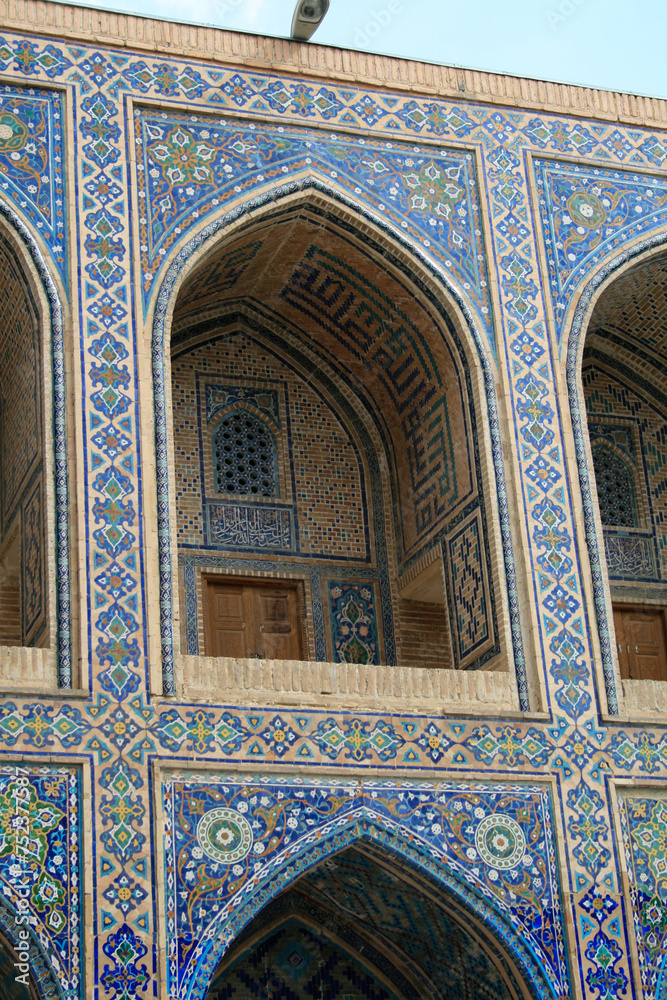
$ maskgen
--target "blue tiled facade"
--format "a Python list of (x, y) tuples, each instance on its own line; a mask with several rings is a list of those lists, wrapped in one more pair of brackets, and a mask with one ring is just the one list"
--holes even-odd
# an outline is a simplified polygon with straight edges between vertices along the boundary
[[(0, 976), (7, 976), (5, 956), (24, 954), (40, 997), (193, 1000), (263, 995), (273, 971), (292, 996), (417, 997), (419, 975), (428, 975), (443, 996), (628, 999), (666, 997), (664, 945), (667, 922), (667, 714), (631, 711), (614, 656), (610, 590), (637, 581), (657, 607), (666, 578), (662, 504), (666, 405), (658, 389), (660, 336), (647, 333), (624, 368), (624, 336), (603, 317), (583, 346), (605, 291), (667, 243), (667, 145), (663, 130), (569, 110), (556, 113), (249, 67), (15, 30), (0, 36), (0, 224), (24, 254), (19, 263), (48, 334), (45, 384), (31, 395), (47, 429), (22, 480), (19, 454), (3, 454), (3, 504), (20, 503), (25, 552), (21, 586), (25, 647), (52, 618), (53, 682), (4, 685), (0, 697)], [(182, 685), (183, 656), (203, 657), (200, 574), (300, 577), (308, 593), (311, 658), (330, 666), (410, 671), (401, 601), (437, 553), (452, 668), (510, 674), (513, 707), (429, 702), (428, 710), (377, 690), (374, 703), (276, 696), (273, 702), (224, 690), (200, 703)], [(356, 466), (359, 531), (352, 559), (307, 542), (306, 508), (294, 477), (294, 390), (266, 362), (264, 376), (222, 374), (200, 362), (222, 321), (253, 343), (273, 343), (281, 361), (340, 417)], [(195, 432), (203, 439), (236, 412), (251, 414), (253, 433), (267, 435), (266, 492), (256, 501), (238, 486), (197, 488), (199, 522), (185, 522), (172, 407), (176, 362), (198, 352)], [(246, 304), (271, 231), (298, 217), (356, 248), (346, 256), (310, 239), (278, 290), (283, 327), (265, 301)], [(322, 939), (333, 901), (347, 898), (356, 917)], [(201, 484), (219, 458), (208, 438), (201, 446)], [(386, 943), (402, 920), (406, 956), (398, 961)], [(614, 480), (608, 495), (595, 486), (593, 458)], [(225, 315), (201, 312), (217, 295)], [(448, 955), (447, 976), (433, 954)]]

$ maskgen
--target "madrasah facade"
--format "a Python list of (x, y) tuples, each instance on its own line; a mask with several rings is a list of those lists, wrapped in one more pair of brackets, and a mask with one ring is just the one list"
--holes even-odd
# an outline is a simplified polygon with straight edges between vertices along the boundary
[(471, 71), (46, 2), (2, 0), (0, 21), (0, 993), (9, 1000), (302, 1000), (611, 1000), (667, 997), (667, 102)]

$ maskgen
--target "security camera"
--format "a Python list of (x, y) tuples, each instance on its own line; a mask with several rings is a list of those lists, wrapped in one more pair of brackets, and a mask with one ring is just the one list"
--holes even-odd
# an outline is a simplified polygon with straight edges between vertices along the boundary
[(329, 0), (298, 0), (293, 17), (291, 29), (291, 38), (303, 41), (309, 40), (324, 18), (329, 8)]

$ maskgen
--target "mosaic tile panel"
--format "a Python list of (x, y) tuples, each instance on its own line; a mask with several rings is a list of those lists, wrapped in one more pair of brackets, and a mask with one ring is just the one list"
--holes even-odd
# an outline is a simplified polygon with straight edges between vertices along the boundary
[(392, 226), (401, 229), (437, 255), (439, 262), (451, 272), (453, 281), (464, 287), (490, 343), (494, 344), (487, 276), (482, 251), (480, 215), (473, 156), (456, 150), (409, 147), (396, 149), (395, 145), (299, 129), (264, 127), (259, 135), (254, 125), (219, 117), (204, 118), (139, 110), (135, 112), (136, 141), (141, 157), (138, 163), (139, 191), (148, 213), (140, 231), (145, 302), (149, 297), (159, 267), (176, 240), (196, 221), (237, 201), (239, 193), (247, 197), (268, 183), (281, 184), (287, 176), (305, 172), (325, 177), (353, 199), (363, 201)]
[[(635, 253), (664, 245), (664, 223), (658, 203), (667, 155), (663, 131), (573, 115), (571, 107), (559, 115), (441, 98), (311, 80), (172, 57), (37, 36), (33, 25), (27, 37), (6, 32), (0, 40), (0, 70), (27, 84), (16, 89), (25, 100), (52, 84), (70, 87), (74, 143), (67, 151), (77, 171), (75, 245), (82, 338), (80, 355), (85, 396), (84, 493), (90, 500), (80, 520), (91, 525), (84, 546), (90, 565), (79, 592), (91, 598), (84, 610), (93, 652), (84, 666), (94, 689), (88, 701), (43, 703), (20, 698), (2, 701), (0, 740), (7, 749), (89, 753), (95, 794), (105, 809), (92, 843), (98, 938), (94, 960), (99, 986), (121, 998), (145, 994), (156, 974), (149, 854), (148, 763), (153, 753), (210, 753), (210, 758), (245, 763), (272, 752), (275, 763), (352, 764), (356, 767), (446, 767), (460, 772), (485, 766), (555, 777), (566, 845), (568, 885), (575, 893), (570, 913), (577, 940), (572, 992), (598, 1000), (629, 997), (633, 990), (626, 929), (630, 915), (621, 896), (606, 781), (608, 774), (665, 776), (662, 731), (627, 724), (621, 732), (601, 722), (578, 559), (581, 534), (563, 456), (572, 443), (564, 435), (541, 287), (539, 245), (544, 236), (534, 230), (526, 153), (537, 154), (565, 202), (576, 192), (597, 197), (613, 232), (595, 230), (592, 198), (572, 202), (579, 231), (573, 234), (554, 200), (551, 214), (575, 259), (561, 256), (554, 230), (546, 235), (556, 280), (568, 297), (575, 284), (584, 291), (568, 344), (568, 375), (589, 540), (592, 515), (577, 404), (577, 344), (586, 305), (596, 288)], [(169, 116), (184, 116), (179, 101), (195, 108), (193, 130), (232, 111), (244, 113), (241, 132), (291, 132), (303, 123), (330, 147), (362, 147), (362, 138), (390, 164), (419, 142), (412, 154), (439, 164), (465, 155), (455, 144), (474, 150), (490, 222), (478, 264), (498, 278), (497, 362), (503, 368), (512, 420), (508, 435), (520, 482), (519, 516), (525, 520), (539, 663), (549, 721), (427, 719), (417, 715), (387, 719), (370, 714), (289, 712), (258, 722), (255, 712), (211, 706), (155, 706), (147, 695), (146, 633), (154, 625), (144, 616), (142, 564), (143, 480), (136, 430), (138, 383), (135, 352), (146, 336), (132, 327), (134, 205), (128, 181), (123, 101), (127, 95), (163, 104)], [(458, 290), (435, 263), (448, 255), (415, 225), (412, 237), (400, 244), (452, 290), (470, 327), (484, 374), (517, 662), (521, 665), (521, 640), (495, 382), (484, 325), (470, 304), (480, 287)], [(289, 172), (268, 191), (252, 170), (253, 208), (285, 191), (331, 191), (344, 201), (343, 182), (329, 176), (304, 183)], [(3, 188), (2, 208), (35, 256), (33, 202)], [(172, 250), (182, 264), (224, 225), (212, 218), (200, 236), (178, 233)], [(62, 543), (68, 517), (63, 465), (57, 475), (60, 588), (67, 573)], [(163, 576), (161, 583), (166, 692), (174, 691), (169, 665), (171, 594)], [(612, 714), (619, 710), (603, 623), (607, 701)], [(158, 299), (158, 331), (178, 271), (174, 266)], [(357, 198), (375, 220), (380, 210), (369, 184)], [(561, 157), (587, 157), (580, 178), (567, 160), (558, 171), (548, 166)], [(400, 242), (406, 231), (398, 217), (383, 228)], [(269, 747), (282, 745), (275, 732), (295, 734), (282, 757)], [(28, 127), (28, 104), (14, 100), (12, 112)], [(246, 246), (233, 265), (239, 273), (257, 250)], [(56, 318), (59, 311), (46, 266), (41, 268)], [(593, 577), (599, 607), (600, 571), (592, 547)], [(224, 223), (246, 211), (240, 195)], [(333, 126), (347, 130), (345, 139), (328, 140)], [(164, 464), (164, 444), (158, 432), (158, 467)], [(55, 411), (62, 444), (64, 410)], [(654, 211), (631, 214), (650, 199)], [(157, 368), (157, 409), (163, 400)], [(66, 611), (68, 598), (61, 587), (59, 603)], [(528, 687), (519, 674), (526, 708)], [(168, 534), (158, 540), (168, 554)], [(421, 218), (418, 205), (407, 216)]]
[(45, 542), (44, 501), (42, 484), (39, 479), (23, 506), (21, 513), (21, 590), (22, 618), (21, 623), (22, 645), (27, 646), (34, 644), (41, 636), (46, 627), (48, 611), (47, 600), (47, 576), (45, 562)]
[(328, 580), (326, 584), (327, 588), (327, 603), (331, 641), (332, 661), (365, 664), (379, 664), (381, 659), (376, 608), (375, 586), (373, 582), (360, 582), (334, 581)]
[[(497, 653), (497, 642), (494, 647), (492, 612), (489, 599), (489, 583), (485, 570), (481, 527), (479, 515), (475, 516), (456, 531), (448, 540), (451, 606), (450, 604), (450, 618), (453, 627), (455, 663), (459, 666), (466, 666), (475, 656), (480, 664)], [(480, 658), (481, 653), (487, 654)]]
[(62, 91), (25, 88), (5, 85), (0, 88), (0, 191), (31, 225), (33, 231), (46, 246), (66, 290), (68, 273), (68, 235), (65, 220), (66, 191), (64, 166), (65, 162), (63, 138), (65, 101)]
[(627, 171), (603, 169), (554, 161), (535, 160), (535, 170), (543, 234), (546, 246), (550, 286), (556, 321), (557, 337), (561, 340), (568, 307), (574, 292), (588, 273), (605, 258), (618, 253), (625, 245), (667, 222), (667, 180), (659, 175), (650, 176)]
[(620, 811), (623, 835), (623, 844), (628, 870), (633, 919), (637, 945), (643, 995), (648, 1000), (656, 1000), (663, 996), (667, 984), (664, 951), (667, 928), (667, 853), (665, 841), (665, 824), (667, 809), (661, 798), (650, 796), (637, 797), (631, 794), (620, 799)]
[[(439, 882), (509, 939), (520, 936), (522, 961), (539, 996), (567, 996), (568, 988), (549, 801), (544, 791), (534, 787), (379, 781), (332, 781), (265, 775), (233, 777), (173, 774), (163, 782), (166, 834), (169, 994), (202, 997), (207, 980), (234, 937), (272, 894), (272, 884), (286, 888), (298, 873), (363, 837), (400, 855)], [(524, 906), (515, 910), (507, 901), (509, 886), (521, 886)], [(474, 871), (469, 868), (472, 855), (479, 861)], [(545, 985), (550, 980), (556, 992)]]
[[(12, 916), (7, 931), (13, 939), (24, 937), (16, 929), (23, 927), (29, 932), (29, 940), (42, 954), (63, 998), (77, 1000), (82, 996), (82, 878), (80, 810), (81, 805), (80, 776), (76, 767), (23, 764), (14, 766), (0, 763), (0, 881), (4, 898), (3, 905)], [(31, 971), (35, 974), (40, 968), (39, 962)]]

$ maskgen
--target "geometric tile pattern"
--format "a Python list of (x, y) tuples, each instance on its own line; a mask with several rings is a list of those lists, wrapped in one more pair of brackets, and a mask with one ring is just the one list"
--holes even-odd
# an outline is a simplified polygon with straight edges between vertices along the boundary
[[(666, 781), (664, 734), (659, 726), (604, 724), (599, 710), (620, 711), (613, 675), (606, 671), (606, 693), (597, 688), (579, 554), (586, 541), (575, 517), (563, 420), (551, 343), (551, 316), (540, 287), (553, 276), (562, 289), (583, 288), (581, 304), (631, 253), (664, 243), (664, 224), (656, 201), (628, 236), (612, 211), (610, 243), (594, 246), (594, 228), (570, 215), (585, 232), (556, 268), (555, 239), (552, 271), (542, 274), (526, 154), (563, 165), (565, 200), (582, 191), (633, 209), (663, 189), (667, 148), (663, 130), (624, 124), (625, 119), (563, 109), (561, 114), (425, 93), (418, 81), (409, 92), (251, 69), (110, 45), (41, 37), (34, 25), (26, 35), (5, 31), (0, 42), (0, 67), (26, 99), (49, 89), (59, 99), (67, 86), (72, 142), (66, 152), (76, 176), (71, 234), (80, 339), (72, 356), (86, 401), (80, 470), (85, 508), (79, 512), (86, 534), (81, 547), (83, 632), (90, 638), (82, 666), (92, 691), (87, 699), (16, 697), (0, 703), (0, 743), (7, 754), (85, 754), (90, 767), (93, 809), (84, 816), (89, 839), (95, 939), (90, 946), (96, 985), (75, 989), (82, 997), (101, 985), (111, 997), (143, 996), (157, 977), (154, 876), (150, 850), (151, 761), (155, 754), (206, 757), (238, 768), (268, 762), (286, 781), (302, 764), (331, 766), (331, 756), (356, 768), (446, 769), (461, 778), (483, 766), (494, 780), (516, 780), (516, 775), (553, 779), (567, 857), (562, 869), (565, 907), (575, 943), (571, 995), (610, 999), (638, 991), (629, 957), (634, 909), (620, 891), (621, 866), (614, 842), (608, 775)], [(414, 157), (459, 156), (463, 145), (479, 159), (480, 200), (488, 208), (482, 265), (494, 278), (496, 363), (484, 324), (470, 324), (485, 383), (510, 595), (516, 592), (503, 461), (513, 464), (517, 515), (531, 572), (523, 602), (532, 604), (530, 639), (537, 653), (536, 685), (543, 690), (547, 719), (463, 719), (341, 711), (260, 713), (243, 706), (198, 706), (152, 701), (147, 690), (149, 620), (144, 610), (143, 533), (153, 511), (143, 506), (145, 481), (138, 438), (138, 401), (143, 374), (135, 357), (148, 338), (133, 325), (136, 249), (133, 225), (143, 225), (140, 203), (130, 185), (124, 97), (159, 103), (172, 115), (195, 108), (197, 118), (242, 116), (257, 137), (268, 119), (272, 135), (281, 127), (370, 141), (376, 147), (415, 145)], [(170, 281), (195, 248), (248, 210), (241, 190), (233, 203), (179, 235), (163, 265)], [(440, 280), (442, 254), (429, 234), (405, 242), (405, 227), (385, 219), (384, 230)], [(566, 319), (558, 326), (568, 347), (568, 378), (575, 422), (578, 380), (576, 346), (584, 312), (577, 312), (570, 341)], [(3, 215), (11, 211), (34, 232), (28, 200), (3, 189)], [(277, 183), (272, 190), (254, 188), (252, 208), (281, 200)], [(454, 293), (468, 322), (475, 312), (468, 284)], [(511, 421), (502, 428), (494, 385), (501, 383)], [(293, 192), (309, 184), (288, 169), (282, 187)], [(169, 283), (157, 301), (158, 321), (168, 306)], [(601, 196), (592, 191), (591, 172), (602, 173)], [(335, 186), (330, 177), (310, 184), (311, 192)], [(574, 437), (580, 469), (585, 470), (581, 435)], [(586, 157), (580, 177), (573, 177), (572, 159)], [(521, 630), (517, 603), (512, 614), (515, 637)], [(641, 921), (648, 928), (660, 915), (652, 910)], [(582, 475), (588, 529), (591, 510)], [(27, 104), (14, 113), (25, 125)], [(61, 970), (62, 952), (48, 964)], [(370, 196), (344, 196), (365, 205)], [(637, 846), (633, 857), (651, 857)], [(60, 493), (59, 514), (68, 506)]]
[[(451, 591), (453, 598), (452, 618), (454, 623), (455, 647), (455, 660), (458, 666), (464, 666), (473, 653), (480, 654), (485, 646), (489, 646), (491, 620), (488, 611), (488, 598), (481, 547), (479, 515), (477, 515), (460, 528), (449, 540)], [(493, 654), (494, 650), (489, 650), (486, 658)], [(484, 658), (480, 658), (480, 664), (484, 662)]]

